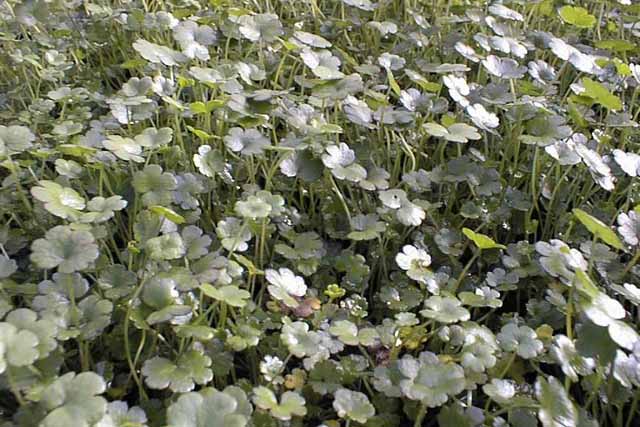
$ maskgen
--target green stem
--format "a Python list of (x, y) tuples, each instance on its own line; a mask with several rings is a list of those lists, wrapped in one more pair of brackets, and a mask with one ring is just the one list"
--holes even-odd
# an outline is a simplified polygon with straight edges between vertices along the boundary
[(349, 221), (350, 224), (351, 222), (351, 217), (349, 209), (347, 204), (342, 193), (341, 192), (331, 174), (328, 175), (331, 184), (334, 191), (338, 197), (342, 205), (346, 215)]
[[(505, 367), (497, 379), (502, 379), (506, 374), (512, 365), (515, 359), (516, 355), (515, 351), (510, 357)], [(490, 397), (486, 403), (484, 409), (485, 414), (488, 410), (490, 406), (493, 401)]]
[(11, 367), (7, 366), (5, 373), (6, 372), (10, 390), (13, 394), (20, 405), (21, 406), (23, 406), (27, 404), (27, 403), (22, 396), (19, 390), (16, 388), (15, 383), (13, 376), (11, 372)]
[(538, 219), (542, 218), (538, 199), (539, 197), (537, 191), (536, 182), (538, 178), (537, 164), (538, 162), (539, 148), (537, 145), (535, 148), (533, 160), (532, 165), (532, 171), (530, 181), (530, 190), (532, 198), (533, 205), (529, 211), (529, 214), (527, 220), (527, 224), (529, 224), (534, 211), (534, 209), (537, 213)]
[(505, 378), (504, 377), (508, 371), (511, 367), (516, 357), (516, 353), (514, 352), (511, 356), (505, 367), (501, 373), (500, 372), (499, 379)]
[(402, 135), (398, 135), (401, 142), (401, 144), (405, 152), (409, 157), (411, 162), (411, 168), (410, 172), (411, 172), (415, 171), (417, 163), (416, 160), (415, 156), (411, 148)]
[(640, 391), (637, 391), (633, 399), (628, 416), (627, 415), (627, 420), (625, 424), (625, 427), (631, 427), (632, 423), (632, 421), (635, 417), (634, 416), (637, 410), (638, 405), (640, 397)]
[(134, 361), (131, 356), (131, 350), (128, 333), (129, 329), (130, 318), (134, 302), (139, 296), (143, 288), (147, 278), (143, 279), (131, 298), (128, 303), (124, 321), (123, 331), (124, 339), (124, 348), (128, 365), (130, 370), (130, 373), (138, 387), (140, 395), (144, 401), (148, 399), (141, 380), (136, 371), (136, 367)]
[(226, 325), (227, 313), (227, 304), (221, 301), (220, 304), (220, 312), (218, 326), (220, 329), (224, 329), (225, 325)]
[[(565, 316), (565, 323), (566, 333), (569, 340), (573, 341), (573, 327), (572, 323), (573, 311), (573, 302), (572, 304), (573, 296), (573, 292), (574, 288), (573, 286), (569, 288), (569, 294), (568, 298), (566, 311)], [(570, 387), (571, 383), (571, 379), (567, 376), (565, 377), (564, 386), (565, 390), (568, 391)]]
[(414, 427), (421, 427), (423, 423), (423, 421), (427, 411), (427, 407), (423, 402), (420, 406), (417, 416), (414, 423)]
[(81, 371), (84, 372), (89, 371), (89, 364), (85, 351), (85, 344), (84, 340), (80, 339), (77, 342), (78, 346), (79, 358), (80, 356)]
[(595, 383), (588, 399), (584, 407), (586, 409), (590, 408), (589, 407), (598, 395), (598, 393), (600, 386), (602, 382), (602, 375), (598, 375), (596, 378)]
[(477, 259), (480, 255), (482, 250), (478, 250), (469, 261), (465, 266), (461, 273), (460, 274), (452, 290), (452, 293), (456, 294), (455, 293), (459, 287), (471, 266)]
[(259, 268), (263, 269), (264, 263), (265, 243), (266, 237), (267, 219), (262, 220), (260, 237), (259, 248), (259, 256), (258, 260), (259, 264)]
[(625, 277), (630, 271), (640, 258), (640, 250), (635, 253), (635, 254), (628, 264), (625, 267), (621, 275), (621, 279)]
[(490, 415), (490, 419), (494, 419), (501, 415), (510, 411), (513, 409), (520, 408), (525, 409), (523, 408), (534, 409), (539, 409), (541, 405), (535, 404), (528, 404), (530, 405), (525, 405), (511, 406), (502, 409)]

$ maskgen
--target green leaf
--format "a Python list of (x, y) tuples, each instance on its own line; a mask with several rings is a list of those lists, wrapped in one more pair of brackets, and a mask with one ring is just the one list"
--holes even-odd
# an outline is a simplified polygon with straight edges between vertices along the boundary
[(149, 210), (156, 214), (169, 220), (176, 224), (182, 224), (185, 222), (185, 218), (171, 209), (159, 205), (155, 205), (150, 207), (149, 206)]
[(581, 270), (576, 270), (575, 275), (575, 282), (576, 289), (586, 296), (590, 299), (594, 298), (601, 292), (588, 275), (588, 274)]
[(305, 405), (305, 400), (302, 396), (295, 392), (287, 391), (283, 393), (279, 404), (273, 391), (268, 388), (263, 386), (255, 387), (253, 401), (259, 408), (270, 411), (273, 417), (285, 421), (290, 420), (294, 416), (304, 416), (307, 412)]
[(31, 331), (25, 329), (21, 330), (12, 324), (3, 322), (0, 325), (0, 347), (3, 351), (0, 355), (0, 373), (4, 372), (7, 365), (14, 366), (26, 366), (31, 364), (38, 359), (38, 336)]
[(622, 109), (622, 102), (620, 98), (612, 93), (603, 85), (589, 78), (584, 78), (581, 82), (585, 90), (580, 94), (581, 96), (591, 98), (594, 102), (603, 106), (608, 109), (616, 111)]
[(596, 24), (596, 17), (592, 15), (584, 8), (576, 6), (565, 6), (559, 9), (560, 18), (565, 22), (580, 28), (586, 29), (591, 28)]
[(191, 111), (195, 114), (206, 114), (210, 113), (207, 108), (205, 103), (201, 102), (194, 102), (188, 105)]
[(432, 82), (428, 80), (420, 74), (410, 69), (406, 69), (405, 72), (408, 77), (425, 91), (434, 93), (438, 93), (441, 89), (442, 85), (436, 82)]
[(144, 66), (148, 63), (144, 60), (135, 58), (126, 61), (121, 64), (120, 65), (121, 68), (126, 69), (132, 69), (145, 67)]
[(213, 388), (206, 388), (198, 392), (192, 392), (181, 395), (175, 402), (170, 405), (167, 411), (167, 424), (172, 427), (244, 427), (248, 424), (252, 409), (246, 395), (239, 387), (229, 386), (221, 392)]
[(575, 98), (570, 97), (568, 101), (568, 112), (571, 119), (576, 126), (580, 128), (586, 128), (589, 124), (585, 118), (576, 106)]
[(492, 249), (497, 248), (502, 249), (506, 249), (506, 246), (497, 243), (491, 238), (483, 234), (474, 232), (474, 231), (468, 228), (463, 228), (462, 231), (465, 236), (474, 242), (476, 246), (480, 249)]
[(439, 427), (472, 427), (476, 425), (473, 420), (469, 415), (464, 413), (464, 409), (458, 404), (454, 404), (456, 405), (445, 406), (441, 409), (437, 417)]
[(368, 419), (375, 415), (375, 408), (369, 401), (368, 397), (364, 393), (352, 391), (348, 389), (342, 388), (335, 392), (333, 406), (339, 417), (355, 421), (362, 424), (366, 423)]
[(223, 100), (210, 100), (205, 103), (200, 101), (189, 104), (189, 107), (194, 114), (209, 114), (215, 110), (224, 106), (226, 102)]
[(182, 257), (186, 254), (186, 249), (183, 241), (180, 235), (176, 231), (146, 240), (145, 248), (149, 251), (150, 257), (155, 260), (162, 260), (177, 259)]
[(213, 137), (206, 132), (200, 129), (195, 128), (191, 126), (187, 125), (186, 128), (192, 133), (199, 138), (203, 140), (207, 140)]
[(401, 96), (401, 89), (396, 80), (391, 70), (387, 68), (386, 71), (390, 86), (394, 93), (399, 97)]
[(299, 303), (296, 297), (301, 298), (306, 294), (307, 288), (303, 278), (294, 274), (289, 268), (280, 268), (279, 270), (267, 269), (265, 272), (265, 277), (268, 283), (267, 289), (271, 297), (283, 303), (290, 308), (294, 308), (298, 307)]
[(370, 346), (374, 344), (379, 337), (379, 336), (375, 329), (371, 328), (364, 328), (358, 331), (358, 327), (355, 324), (348, 320), (339, 320), (332, 323), (331, 327), (329, 328), (329, 332), (337, 337), (342, 342), (346, 344), (355, 346), (359, 345)]
[(180, 325), (175, 328), (176, 332), (179, 337), (186, 338), (193, 338), (200, 341), (210, 341), (214, 337), (216, 330), (208, 326), (200, 325)]
[(95, 148), (77, 145), (71, 144), (61, 144), (57, 145), (55, 149), (62, 154), (75, 157), (83, 158), (92, 154), (97, 151)]
[(234, 307), (244, 307), (251, 295), (248, 291), (240, 289), (237, 285), (231, 285), (223, 286), (218, 288), (206, 283), (200, 286), (200, 288), (205, 295)]
[(106, 400), (98, 395), (105, 391), (106, 386), (102, 377), (92, 372), (84, 372), (77, 375), (72, 371), (58, 378), (42, 391), (40, 402), (49, 413), (37, 426), (42, 427), (66, 427), (70, 426), (85, 427), (92, 426), (100, 420), (106, 411)]
[(31, 131), (30, 129), (24, 126), (17, 126), (17, 125), (6, 127), (0, 125), (0, 156), (8, 154), (17, 154), (32, 148), (32, 144), (36, 137)]
[(57, 267), (59, 272), (66, 273), (71, 273), (85, 269), (92, 265), (99, 255), (99, 248), (95, 241), (94, 236), (89, 231), (81, 230), (75, 230), (69, 226), (56, 226), (47, 231), (44, 238), (38, 239), (33, 242), (31, 246), (32, 252), (30, 258), (38, 267), (45, 269), (51, 269)]
[(612, 61), (615, 67), (618, 74), (619, 75), (623, 77), (628, 77), (632, 75), (632, 71), (629, 65), (621, 61), (616, 58), (614, 61)]
[(249, 274), (254, 275), (264, 275), (264, 271), (257, 268), (250, 259), (242, 255), (235, 253), (232, 254), (233, 257), (238, 263), (247, 268)]
[(141, 371), (147, 385), (151, 388), (160, 390), (168, 388), (177, 393), (184, 393), (193, 390), (196, 383), (203, 385), (211, 381), (214, 376), (210, 368), (212, 359), (195, 350), (190, 350), (181, 355), (178, 359), (176, 363), (163, 357), (156, 356), (145, 361)]
[(538, 417), (544, 427), (568, 427), (577, 425), (578, 415), (576, 409), (573, 404), (563, 386), (555, 377), (549, 377), (548, 381), (539, 375), (536, 385), (536, 396), (539, 401), (541, 406), (538, 412)]
[(617, 39), (611, 39), (607, 40), (601, 40), (596, 42), (595, 45), (598, 48), (610, 50), (621, 53), (635, 50), (637, 48), (636, 44), (630, 42), (625, 40)]
[(154, 312), (147, 316), (145, 320), (147, 324), (152, 325), (167, 322), (180, 317), (188, 315), (191, 311), (191, 306), (187, 305), (169, 305), (158, 310)]
[(85, 209), (86, 203), (85, 199), (77, 192), (73, 189), (68, 187), (64, 187), (53, 181), (43, 180), (38, 182), (39, 185), (31, 188), (31, 193), (34, 198), (42, 202), (46, 210), (52, 214), (61, 218), (66, 219), (74, 220), (78, 218), (81, 210)]
[(324, 123), (326, 124), (321, 124), (319, 127), (320, 132), (324, 134), (342, 134), (343, 132), (343, 128), (336, 124)]
[(283, 47), (289, 51), (292, 51), (297, 49), (298, 47), (298, 45), (288, 41), (286, 40), (280, 39), (278, 40), (282, 43)]
[(424, 90), (428, 92), (437, 93), (441, 90), (442, 86), (442, 85), (436, 82), (424, 81), (418, 83), (421, 87)]
[(613, 230), (601, 221), (582, 210), (577, 208), (572, 211), (577, 218), (594, 236), (611, 246), (617, 249), (623, 249), (623, 244)]

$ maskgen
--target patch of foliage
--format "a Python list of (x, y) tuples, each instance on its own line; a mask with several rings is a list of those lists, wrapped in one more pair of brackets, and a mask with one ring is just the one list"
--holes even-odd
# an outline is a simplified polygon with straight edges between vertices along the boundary
[(0, 3), (1, 58), (0, 115), (0, 427), (283, 427), (636, 426), (640, 417), (640, 125), (640, 6), (628, 0), (582, 1), (250, 0), (7, 0)]

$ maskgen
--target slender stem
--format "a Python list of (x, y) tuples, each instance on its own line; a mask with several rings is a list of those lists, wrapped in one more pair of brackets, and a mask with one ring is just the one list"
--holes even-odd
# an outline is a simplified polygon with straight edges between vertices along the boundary
[(471, 266), (477, 259), (480, 255), (482, 250), (478, 250), (469, 261), (465, 266), (463, 270), (460, 274), (452, 290), (452, 293), (456, 294), (455, 293), (459, 287)]
[[(566, 310), (565, 317), (565, 323), (566, 333), (569, 340), (573, 341), (573, 327), (572, 323), (573, 311), (573, 292), (574, 288), (573, 286), (569, 288), (569, 293)], [(569, 389), (571, 384), (571, 380), (569, 376), (565, 376), (564, 387), (567, 392)]]
[(499, 378), (500, 379), (504, 378), (508, 371), (511, 367), (516, 357), (516, 353), (514, 352), (511, 356), (502, 372), (500, 373)]
[(27, 404), (27, 403), (22, 396), (20, 392), (16, 387), (14, 379), (11, 370), (11, 366), (7, 366), (5, 373), (6, 372), (10, 390), (13, 394), (20, 405), (23, 406)]
[(504, 408), (490, 415), (490, 418), (493, 419), (497, 418), (497, 417), (514, 409), (519, 408), (537, 409), (541, 406), (537, 404), (530, 404), (526, 405), (510, 406), (506, 408)]
[(376, 365), (367, 351), (363, 346), (359, 344), (358, 346), (360, 351), (365, 358), (367, 359), (371, 366), (376, 366)]
[(80, 358), (81, 370), (83, 372), (89, 371), (89, 363), (86, 356), (85, 351), (84, 340), (78, 338), (77, 342), (79, 355)]
[(261, 226), (260, 240), (259, 245), (259, 268), (263, 269), (264, 263), (265, 243), (266, 237), (267, 223), (267, 219), (263, 219)]
[(401, 142), (401, 144), (404, 149), (404, 150), (409, 157), (411, 162), (411, 168), (410, 172), (411, 172), (415, 171), (417, 163), (416, 160), (415, 156), (413, 153), (412, 149), (406, 141), (404, 137), (402, 135), (398, 135)]
[(572, 325), (573, 307), (572, 301), (573, 297), (573, 291), (574, 287), (572, 286), (569, 290), (569, 295), (567, 304), (565, 324), (567, 337), (571, 340), (573, 339), (573, 327)]
[(331, 184), (334, 191), (338, 197), (342, 205), (349, 222), (351, 222), (351, 217), (350, 212), (343, 195), (337, 185), (331, 174), (328, 175)]
[(595, 378), (595, 383), (589, 396), (589, 398), (584, 406), (585, 409), (588, 409), (591, 404), (595, 399), (598, 395), (598, 393), (600, 386), (602, 382), (602, 375), (597, 375), (596, 380)]
[(632, 423), (632, 420), (634, 420), (638, 405), (640, 397), (640, 391), (637, 391), (634, 396), (630, 409), (628, 414), (626, 424), (625, 422), (625, 427), (631, 427)]
[[(516, 355), (515, 351), (510, 357), (502, 372), (499, 375), (497, 379), (502, 379), (506, 374), (512, 365), (515, 360)], [(486, 403), (484, 409), (485, 414), (488, 410), (490, 406), (493, 401), (492, 398), (489, 398)]]
[(538, 178), (537, 164), (538, 162), (539, 148), (540, 147), (536, 146), (532, 163), (532, 171), (529, 184), (530, 184), (530, 190), (533, 204), (530, 210), (528, 215), (527, 222), (530, 223), (533, 212), (536, 211), (539, 221), (542, 216), (540, 210), (538, 198), (539, 198), (536, 185), (536, 181)]
[(423, 421), (427, 411), (427, 407), (423, 402), (420, 406), (417, 416), (414, 423), (414, 427), (421, 427), (423, 423)]
[(217, 326), (221, 329), (223, 330), (226, 324), (227, 316), (227, 304), (222, 301), (220, 303), (220, 308), (219, 321)]
[(638, 250), (630, 261), (625, 267), (621, 275), (621, 279), (625, 277), (630, 271), (640, 258), (640, 250)]
[(131, 350), (128, 333), (131, 313), (133, 308), (133, 304), (140, 294), (146, 281), (145, 277), (141, 282), (129, 301), (125, 316), (123, 329), (124, 347), (127, 361), (130, 371), (130, 373), (137, 385), (141, 396), (144, 401), (148, 399), (140, 378), (137, 374), (135, 364), (131, 356)]

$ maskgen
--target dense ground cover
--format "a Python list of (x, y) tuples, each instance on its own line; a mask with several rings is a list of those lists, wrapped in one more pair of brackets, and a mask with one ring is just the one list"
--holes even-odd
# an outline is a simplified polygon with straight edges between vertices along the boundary
[(640, 6), (624, 1), (515, 1), (489, 3), (454, 0), (264, 0), (6, 1), (0, 3), (0, 69), (0, 426), (84, 427), (469, 426), (631, 426), (639, 424), (640, 344), (637, 328), (640, 315), (640, 220), (639, 189)]

